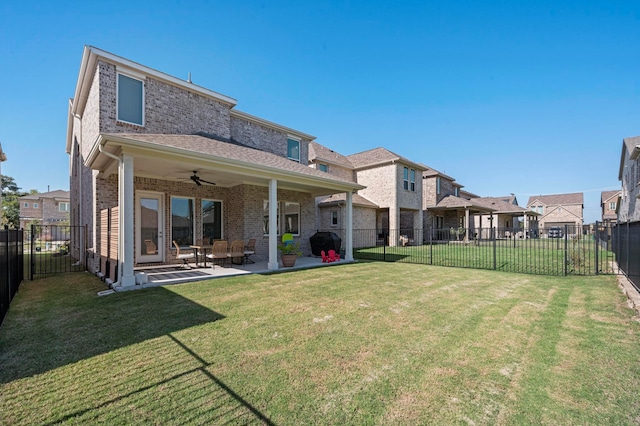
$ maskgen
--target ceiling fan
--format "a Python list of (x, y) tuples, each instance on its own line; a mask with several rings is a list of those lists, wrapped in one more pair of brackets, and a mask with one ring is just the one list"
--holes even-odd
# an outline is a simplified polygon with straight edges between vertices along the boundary
[(216, 183), (201, 179), (198, 175), (197, 177), (197, 171), (193, 171), (194, 174), (191, 176), (190, 177), (191, 180), (196, 183), (197, 186), (201, 186), (203, 182), (204, 183), (211, 185), (216, 185)]

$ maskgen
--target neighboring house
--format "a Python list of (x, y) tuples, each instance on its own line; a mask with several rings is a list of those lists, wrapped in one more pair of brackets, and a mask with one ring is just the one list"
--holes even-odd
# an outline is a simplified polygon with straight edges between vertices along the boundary
[(52, 225), (69, 224), (70, 216), (69, 217), (70, 207), (70, 192), (63, 190), (50, 191), (50, 192), (30, 194), (19, 198), (20, 206), (20, 228), (27, 229), (31, 224), (40, 225)]
[(371, 223), (379, 234), (388, 235), (388, 245), (397, 245), (401, 236), (410, 240), (415, 244), (422, 244), (422, 235), (414, 235), (414, 230), (421, 229), (423, 220), (422, 197), (422, 181), (421, 177), (425, 167), (381, 147), (350, 155), (346, 157), (352, 165), (356, 174), (356, 179), (359, 184), (364, 185), (364, 189), (358, 191), (358, 195), (377, 206), (375, 223)]
[(484, 204), (476, 203), (472, 197), (477, 195), (461, 190), (462, 186), (453, 178), (432, 168), (425, 166), (422, 174), (423, 186), (423, 202), (424, 216), (423, 225), (428, 234), (430, 239), (445, 240), (452, 238), (450, 231), (458, 232), (462, 230), (468, 230), (473, 235), (469, 235), (464, 231), (463, 237), (465, 241), (477, 234), (472, 216), (490, 214), (496, 210)]
[(619, 223), (624, 222), (633, 222), (640, 221), (640, 137), (632, 137), (623, 139), (618, 178), (622, 184), (620, 203), (618, 207), (618, 214), (617, 219)]
[(620, 190), (615, 190), (613, 191), (605, 191), (601, 192), (601, 222), (605, 224), (615, 224), (617, 221), (617, 210), (618, 200), (622, 193)]
[(563, 227), (567, 224), (571, 229), (568, 231), (573, 234), (582, 233), (583, 218), (584, 198), (583, 193), (570, 193), (566, 194), (540, 195), (530, 197), (527, 204), (527, 209), (539, 214), (538, 223), (542, 233), (548, 232), (548, 229), (554, 227)]
[[(315, 197), (343, 193), (346, 215), (344, 248), (348, 260), (352, 255), (352, 193), (365, 188), (349, 178), (327, 173), (308, 167), (309, 146), (314, 136), (235, 110), (237, 100), (88, 45), (84, 50), (74, 97), (70, 100), (66, 150), (70, 157), (71, 203), (71, 222), (75, 225), (86, 225), (90, 231), (86, 241), (72, 241), (80, 247), (86, 246), (91, 258), (89, 268), (109, 275), (115, 289), (135, 286), (134, 266), (175, 262), (174, 239), (182, 248), (202, 239), (246, 240), (257, 238), (255, 260), (267, 260), (269, 269), (278, 269), (277, 246), (280, 233), (292, 232), (306, 254), (310, 254), (309, 239), (315, 232)], [(105, 272), (103, 262), (105, 257), (118, 266)]]
[(493, 209), (491, 214), (476, 215), (474, 218), (474, 227), (479, 228), (483, 230), (482, 238), (488, 238), (488, 229), (494, 229), (493, 234), (498, 238), (518, 237), (519, 238), (525, 237), (534, 238), (538, 236), (538, 214), (518, 205), (517, 199), (513, 193), (512, 195), (501, 197), (480, 197), (470, 199), (475, 203)]

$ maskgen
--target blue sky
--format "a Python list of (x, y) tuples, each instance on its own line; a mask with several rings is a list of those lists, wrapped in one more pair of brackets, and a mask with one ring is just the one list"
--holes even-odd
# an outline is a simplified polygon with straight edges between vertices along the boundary
[(467, 190), (485, 197), (516, 194), (520, 205), (525, 205), (530, 195), (575, 192), (585, 193), (585, 222), (598, 219), (600, 191), (620, 188), (617, 178), (622, 138), (640, 135), (640, 3), (636, 1), (387, 1), (329, 1), (325, 2), (237, 1), (42, 2), (38, 4), (6, 0), (0, 4), (0, 141), (9, 161), (2, 163), (2, 174), (13, 177), (23, 190), (68, 189), (68, 159), (65, 149), (67, 107), (77, 79), (83, 45), (89, 44), (186, 80), (190, 71), (194, 83), (237, 99), (240, 110), (316, 136), (318, 142), (347, 155), (382, 146), (412, 160), (426, 164), (455, 178)]

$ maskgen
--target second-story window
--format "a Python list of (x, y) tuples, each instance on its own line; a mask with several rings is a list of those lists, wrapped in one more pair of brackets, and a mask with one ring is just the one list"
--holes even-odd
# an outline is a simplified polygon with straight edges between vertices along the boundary
[(455, 191), (454, 193), (456, 197), (459, 197), (460, 195), (460, 188), (458, 187), (456, 187), (454, 191)]
[(409, 188), (409, 169), (406, 167), (404, 167), (403, 172), (403, 188), (406, 190), (410, 189)]
[(292, 160), (300, 162), (300, 142), (301, 141), (290, 138), (288, 138), (287, 143), (287, 157)]
[(609, 205), (609, 210), (615, 210), (616, 208), (616, 202), (610, 202)]
[(60, 202), (59, 205), (59, 211), (62, 212), (67, 212), (69, 211), (70, 203), (66, 202)]
[(415, 171), (416, 170), (412, 169), (410, 171), (410, 191), (414, 192), (416, 191), (415, 176)]
[(117, 120), (142, 126), (144, 118), (144, 84), (142, 80), (136, 79), (123, 74), (117, 74)]
[(322, 171), (323, 172), (328, 172), (328, 166), (327, 164), (319, 163), (318, 166), (318, 170)]
[(28, 208), (29, 207), (29, 203), (27, 202), (26, 201), (23, 205), (23, 207)]
[(436, 193), (439, 195), (441, 192), (441, 179), (438, 175), (438, 177), (436, 177)]
[(37, 203), (33, 203), (33, 208), (38, 208), (39, 206), (39, 204)]

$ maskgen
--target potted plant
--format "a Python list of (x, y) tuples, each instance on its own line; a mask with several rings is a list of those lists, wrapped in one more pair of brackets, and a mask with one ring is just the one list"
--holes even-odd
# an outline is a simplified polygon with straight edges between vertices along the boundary
[(297, 257), (302, 254), (301, 249), (300, 251), (299, 243), (289, 243), (287, 244), (283, 244), (278, 247), (281, 253), (281, 257), (282, 263), (284, 267), (294, 267)]

